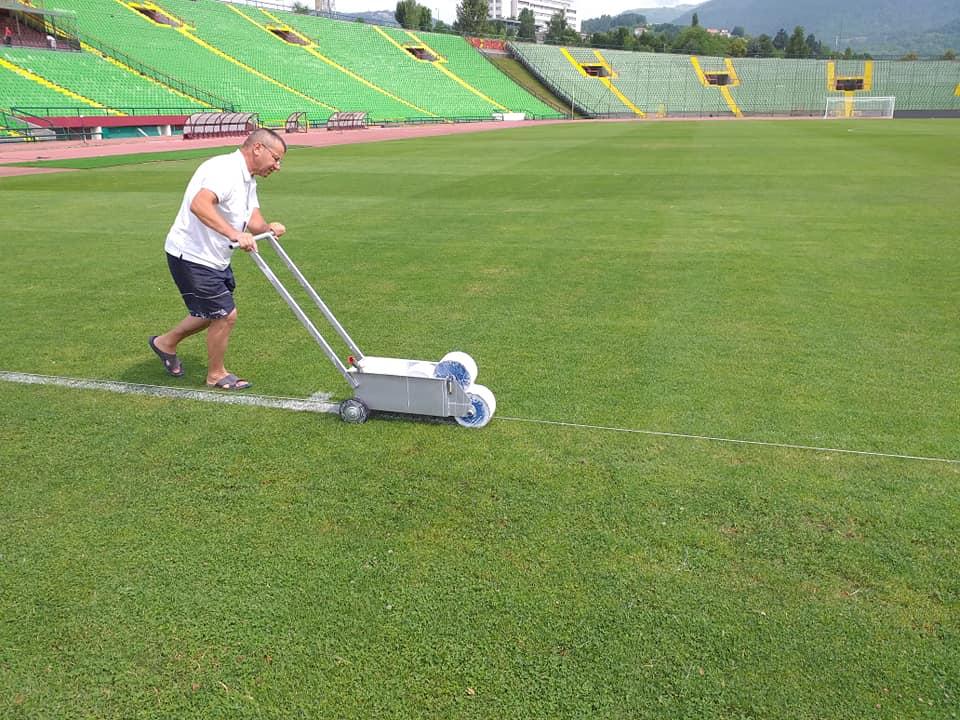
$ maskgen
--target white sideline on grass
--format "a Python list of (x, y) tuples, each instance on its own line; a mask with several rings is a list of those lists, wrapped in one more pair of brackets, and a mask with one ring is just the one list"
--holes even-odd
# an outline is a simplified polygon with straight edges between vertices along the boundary
[(326, 413), (338, 413), (339, 404), (329, 402), (323, 397), (316, 397), (300, 399), (257, 395), (245, 391), (239, 392), (193, 389), (187, 389), (112, 381), (94, 380), (0, 371), (0, 380), (24, 384), (52, 385), (87, 390), (97, 390), (125, 394), (132, 394), (166, 398), (184, 399), (226, 404), (264, 407), (295, 411)]
[(582, 424), (558, 421), (543, 420), (498, 416), (497, 420), (504, 420), (543, 424), (583, 429), (600, 430), (673, 438), (758, 446), (830, 453), (848, 454), (884, 458), (960, 464), (960, 459), (955, 459), (881, 452), (845, 449), (784, 443), (729, 438), (663, 431), (658, 431)]
[[(254, 406), (296, 411), (323, 413), (338, 413), (340, 404), (327, 401), (328, 395), (319, 392), (312, 397), (300, 399), (218, 391), (180, 389), (167, 386), (159, 386), (112, 381), (93, 380), (4, 371), (0, 371), (0, 381), (24, 384), (53, 385), (88, 390), (98, 390), (118, 393), (193, 400), (228, 404)], [(944, 463), (960, 465), (960, 459), (824, 447), (699, 435), (683, 433), (637, 429), (505, 416), (498, 416), (497, 420), (539, 424), (580, 429), (638, 434), (661, 437), (829, 453), (846, 454), (882, 458)]]

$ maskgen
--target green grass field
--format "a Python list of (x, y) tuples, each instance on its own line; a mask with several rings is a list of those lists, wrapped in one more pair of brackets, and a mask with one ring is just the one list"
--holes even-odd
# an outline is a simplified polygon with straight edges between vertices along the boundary
[[(960, 705), (960, 242), (960, 123), (947, 121), (581, 123), (375, 144), (291, 150), (280, 173), (259, 184), (265, 214), (289, 227), (284, 245), (367, 354), (435, 360), (453, 348), (471, 352), (498, 401), (498, 416), (483, 430), (386, 418), (354, 426), (324, 415), (0, 382), (0, 716), (7, 718), (957, 718)], [(7, 224), (0, 303), (0, 370), (194, 388), (204, 381), (204, 349), (199, 337), (180, 346), (187, 377), (167, 378), (145, 341), (183, 316), (161, 249), (196, 158), (0, 180)], [(247, 257), (235, 258), (240, 316), (227, 362), (263, 395), (303, 397), (322, 390), (346, 398), (347, 386)], [(519, 421), (538, 420), (938, 458), (946, 462), (751, 445)]]

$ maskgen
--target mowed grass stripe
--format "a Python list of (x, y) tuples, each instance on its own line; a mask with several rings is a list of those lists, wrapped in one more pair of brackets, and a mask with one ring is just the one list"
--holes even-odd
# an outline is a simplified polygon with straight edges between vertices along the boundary
[[(5, 384), (0, 391), (0, 700), (13, 717), (397, 717), (944, 717), (956, 704), (960, 660), (958, 467), (612, 433), (495, 421), (479, 432), (439, 424), (376, 422), (351, 427), (331, 416)], [(288, 225), (286, 248), (366, 353), (434, 360), (455, 347), (472, 353), (502, 415), (683, 432), (958, 458), (958, 166), (955, 122), (884, 122), (587, 123), (289, 153), (281, 173), (260, 185), (265, 211)], [(6, 245), (0, 309), (0, 367), (16, 372), (172, 385), (145, 343), (184, 312), (164, 268), (162, 241), (197, 159), (0, 180), (0, 192), (30, 228)], [(228, 362), (269, 396), (298, 397), (347, 386), (248, 259), (237, 257), (239, 319)], [(188, 375), (175, 386), (201, 388), (205, 350), (196, 338), (180, 348)]]

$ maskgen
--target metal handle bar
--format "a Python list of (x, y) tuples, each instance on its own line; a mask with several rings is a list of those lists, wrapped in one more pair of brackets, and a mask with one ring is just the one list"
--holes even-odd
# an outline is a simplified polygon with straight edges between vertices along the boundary
[[(296, 316), (314, 339), (321, 347), (328, 358), (340, 372), (352, 387), (357, 388), (360, 383), (347, 368), (300, 306), (257, 251), (250, 251), (249, 254), (257, 266), (286, 302)], [(268, 240), (278, 254), (303, 288), (314, 301), (327, 320), (358, 359), (364, 356), (359, 348), (280, 245), (272, 231), (253, 236), (254, 241)], [(238, 248), (240, 244), (230, 243), (230, 248)]]

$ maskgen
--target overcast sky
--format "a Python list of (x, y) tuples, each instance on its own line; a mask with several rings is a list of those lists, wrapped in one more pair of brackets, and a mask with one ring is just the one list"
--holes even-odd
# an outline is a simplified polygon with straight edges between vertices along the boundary
[[(638, 8), (669, 7), (685, 3), (693, 4), (696, 0), (575, 0), (578, 20), (594, 18), (604, 14), (615, 15), (621, 12)], [(388, 10), (393, 11), (397, 5), (395, 0), (334, 0), (337, 12), (347, 13), (365, 11)], [(433, 12), (434, 19), (438, 17), (449, 24), (456, 20), (456, 10), (459, 0), (418, 0), (419, 4), (429, 7)], [(312, 6), (311, 2), (305, 3)]]

